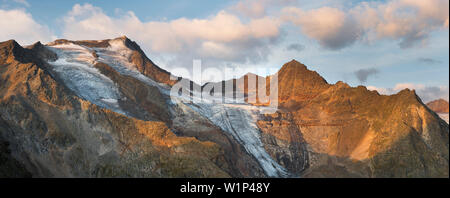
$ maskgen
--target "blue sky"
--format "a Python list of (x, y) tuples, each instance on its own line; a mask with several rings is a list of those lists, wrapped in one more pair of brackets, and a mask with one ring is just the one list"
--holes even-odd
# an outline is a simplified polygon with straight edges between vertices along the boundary
[[(341, 80), (355, 86), (362, 84), (387, 94), (394, 93), (401, 87), (415, 88), (427, 100), (437, 97), (443, 97), (448, 100), (449, 64), (448, 0), (435, 0), (423, 1), (417, 0), (367, 1), (345, 0), (325, 0), (321, 1), (303, 0), (173, 0), (158, 1), (130, 0), (63, 1), (39, 0), (0, 0), (0, 23), (12, 28), (8, 30), (0, 30), (0, 40), (15, 39), (24, 45), (39, 40), (47, 42), (56, 38), (79, 39), (108, 39), (124, 34), (138, 42), (152, 60), (162, 67), (170, 71), (176, 67), (190, 67), (193, 59), (201, 59), (206, 67), (220, 68), (226, 66), (249, 68), (272, 68), (277, 69), (293, 58), (322, 74), (331, 84)], [(392, 16), (386, 10), (394, 10)]]
[(113, 15), (120, 11), (133, 11), (137, 16), (143, 20), (168, 20), (182, 17), (193, 18), (202, 18), (212, 14), (235, 1), (213, 0), (139, 0), (132, 0), (128, 1), (118, 0), (66, 0), (62, 1), (50, 0), (27, 0), (28, 6), (24, 6), (24, 4), (11, 0), (0, 0), (5, 8), (25, 8), (39, 22), (44, 23), (51, 27), (54, 31), (59, 31), (58, 19), (70, 11), (75, 4), (82, 4), (89, 3), (102, 8), (108, 15)]

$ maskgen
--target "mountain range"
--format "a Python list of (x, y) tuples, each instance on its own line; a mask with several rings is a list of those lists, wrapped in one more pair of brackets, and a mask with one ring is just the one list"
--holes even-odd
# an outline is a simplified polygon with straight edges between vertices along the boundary
[[(192, 103), (181, 98), (170, 98), (170, 89), (183, 79), (172, 80), (170, 73), (160, 68), (148, 58), (138, 44), (125, 37), (98, 41), (73, 41), (61, 39), (44, 45), (40, 42), (24, 47), (13, 40), (0, 43), (0, 177), (221, 177), (449, 177), (449, 125), (432, 110), (432, 105), (426, 106), (413, 90), (406, 89), (390, 96), (382, 95), (363, 86), (352, 87), (342, 81), (332, 85), (318, 74), (296, 60), (285, 63), (276, 74), (277, 78), (248, 74), (240, 78), (227, 81), (235, 84), (233, 92), (244, 94), (247, 103), (228, 104)], [(280, 104), (275, 112), (264, 113), (257, 110), (267, 105), (276, 101), (248, 103), (247, 98), (252, 95), (256, 95), (276, 81), (278, 83), (276, 103)], [(239, 81), (247, 82), (250, 77), (266, 82), (266, 87), (237, 86)], [(204, 87), (191, 82), (193, 87)], [(228, 83), (224, 81), (205, 84)]]
[(438, 113), (449, 113), (449, 103), (445, 100), (443, 99), (439, 99), (437, 100), (432, 101), (428, 103), (427, 102), (427, 106), (434, 111)]

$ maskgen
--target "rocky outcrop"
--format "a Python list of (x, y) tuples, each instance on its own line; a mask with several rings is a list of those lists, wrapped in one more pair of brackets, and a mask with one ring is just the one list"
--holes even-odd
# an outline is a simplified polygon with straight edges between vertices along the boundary
[(170, 120), (168, 106), (166, 103), (166, 100), (160, 92), (157, 87), (150, 86), (130, 76), (121, 75), (115, 70), (108, 65), (104, 63), (99, 62), (94, 65), (95, 68), (99, 69), (100, 72), (112, 80), (118, 86), (120, 93), (122, 93), (124, 99), (119, 99), (119, 106), (123, 109), (130, 113), (134, 117), (138, 118), (142, 120), (157, 120), (162, 121), (166, 123), (170, 123)]
[[(9, 144), (6, 140), (5, 142), (1, 136), (0, 139), (0, 178), (19, 178), (30, 177), (32, 176), (26, 169), (21, 162), (17, 161), (11, 154), (11, 150), (9, 148)], [(0, 117), (0, 131), (3, 131), (10, 130), (8, 126), (5, 121), (3, 121)]]
[(292, 114), (279, 112), (277, 113), (264, 115), (257, 123), (262, 132), (261, 134), (261, 138), (265, 148), (272, 157), (274, 159), (287, 169), (291, 173), (296, 176), (301, 175), (309, 166), (309, 158), (306, 141), (304, 140), (300, 131), (293, 121)]

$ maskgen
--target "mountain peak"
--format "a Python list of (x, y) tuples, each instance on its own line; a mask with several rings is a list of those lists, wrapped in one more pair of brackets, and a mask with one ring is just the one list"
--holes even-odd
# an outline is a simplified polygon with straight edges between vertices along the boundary
[(283, 65), (283, 66), (280, 70), (280, 71), (285, 70), (308, 70), (306, 66), (300, 62), (294, 59), (289, 62)]
[[(7, 40), (9, 41), (1, 42), (0, 45), (0, 61), (12, 60), (15, 59), (22, 62), (28, 62), (30, 59), (30, 57), (28, 53), (25, 53), (25, 49), (19, 44), (14, 40)], [(12, 59), (9, 58), (12, 57)]]
[(123, 40), (129, 39), (126, 35), (123, 35), (117, 38), (121, 39), (125, 39)]
[(287, 78), (285, 79), (290, 79), (292, 78), (296, 80), (309, 81), (312, 83), (327, 84), (326, 80), (315, 71), (310, 70), (303, 64), (294, 59), (293, 60), (283, 65), (281, 69), (279, 70), (278, 74), (280, 79)]
[(326, 89), (330, 86), (324, 78), (314, 71), (308, 70), (306, 66), (296, 60), (292, 60), (282, 66), (278, 73), (279, 93), (279, 98), (281, 102), (292, 100), (298, 101), (298, 102), (310, 100)]
[(349, 87), (351, 86), (346, 83), (342, 81), (338, 81), (335, 85), (340, 88), (351, 88)]
[(109, 40), (112, 41), (119, 41), (123, 43), (125, 47), (126, 47), (132, 50), (138, 51), (140, 53), (144, 54), (143, 50), (142, 50), (138, 44), (127, 37), (128, 36), (123, 35), (123, 36), (118, 37), (114, 39)]
[(121, 41), (125, 43), (126, 45), (126, 43), (130, 43), (132, 42), (131, 39), (130, 40), (127, 36), (123, 35), (122, 36), (112, 39), (109, 40), (114, 41)]
[(440, 98), (440, 99), (435, 100), (432, 102), (446, 103), (448, 103), (448, 101), (444, 99)]
[(34, 44), (30, 45), (30, 47), (34, 47), (38, 46), (40, 46), (38, 47), (43, 46), (41, 42), (39, 41), (35, 42)]
[(108, 40), (111, 41), (121, 41), (125, 47), (131, 50), (132, 52), (130, 59), (132, 63), (136, 65), (137, 69), (143, 74), (159, 82), (170, 85), (175, 85), (176, 81), (170, 79), (170, 73), (156, 65), (149, 59), (141, 48), (136, 42), (131, 40), (127, 36), (123, 35), (123, 36), (114, 39)]
[(445, 100), (441, 98), (442, 99), (435, 100), (428, 103), (427, 104), (428, 107), (432, 110), (438, 113), (449, 113), (449, 105), (448, 101)]
[[(69, 43), (72, 43), (76, 45), (79, 45), (90, 48), (107, 48), (111, 47), (113, 48), (130, 50), (129, 58), (130, 62), (134, 65), (139, 72), (146, 76), (151, 78), (157, 82), (166, 84), (172, 86), (177, 82), (175, 80), (171, 80), (170, 73), (156, 65), (149, 59), (141, 48), (136, 42), (131, 40), (126, 36), (124, 35), (119, 37), (111, 39), (99, 40), (86, 40), (72, 41), (64, 39), (60, 39), (53, 42), (48, 43), (47, 46), (51, 46)], [(115, 49), (111, 49), (114, 51)]]
[(14, 40), (12, 39), (7, 41), (1, 42), (0, 43), (0, 48), (4, 50), (6, 49), (10, 50), (14, 48), (22, 48), (20, 44), (19, 44)]

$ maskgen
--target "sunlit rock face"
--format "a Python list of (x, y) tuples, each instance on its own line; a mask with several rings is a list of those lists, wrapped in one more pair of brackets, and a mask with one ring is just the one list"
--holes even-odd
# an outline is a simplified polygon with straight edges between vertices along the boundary
[[(272, 125), (275, 130), (279, 130), (275, 126), (294, 124), (302, 137), (294, 142), (301, 143), (305, 142), (308, 148), (309, 156), (309, 167), (304, 171), (303, 176), (310, 177), (448, 177), (448, 125), (424, 105), (414, 91), (404, 90), (395, 95), (389, 96), (383, 96), (362, 86), (355, 88), (341, 82), (331, 85), (324, 85), (321, 79), (315, 76), (316, 82), (308, 86), (321, 87), (320, 91), (308, 92), (313, 94), (308, 96), (308, 100), (299, 100), (294, 97), (296, 105), (292, 106), (284, 106), (283, 116), (292, 121), (279, 124), (276, 122)], [(304, 69), (301, 64), (290, 62), (281, 69), (280, 74), (287, 68), (291, 73), (296, 72), (299, 76), (309, 72)], [(290, 130), (280, 130), (275, 136), (279, 139), (290, 140)], [(279, 77), (279, 86), (283, 86), (288, 78)], [(272, 132), (267, 129), (263, 130)]]
[(269, 114), (260, 109), (271, 108), (273, 101), (266, 103), (248, 103), (248, 97), (262, 92), (261, 87), (256, 90), (237, 82), (248, 83), (248, 75), (233, 81), (235, 87), (234, 92), (243, 92), (244, 99), (236, 103), (212, 103), (208, 101), (192, 102), (184, 97), (170, 95), (171, 89), (178, 81), (170, 80), (170, 74), (157, 66), (145, 55), (137, 44), (125, 37), (98, 41), (78, 41), (58, 40), (45, 45), (38, 43), (24, 48), (14, 41), (0, 42), (0, 158), (0, 177), (275, 177), (448, 177), (448, 125), (435, 113), (425, 106), (413, 91), (406, 90), (392, 96), (383, 96), (364, 87), (353, 88), (343, 83), (329, 84), (316, 72), (308, 70), (306, 66), (294, 60), (284, 65), (277, 74), (278, 78), (254, 76), (260, 80), (267, 80), (266, 90), (276, 81), (279, 107)]

